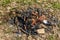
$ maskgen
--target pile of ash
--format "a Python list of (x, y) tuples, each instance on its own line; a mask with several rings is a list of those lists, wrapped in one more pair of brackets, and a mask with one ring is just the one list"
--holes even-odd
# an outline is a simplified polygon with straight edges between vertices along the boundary
[[(20, 29), (23, 33), (24, 33), (28, 35), (31, 34), (35, 35), (41, 32), (38, 31), (41, 31), (37, 29), (41, 29), (39, 25), (42, 24), (46, 25), (47, 26), (53, 26), (53, 25), (49, 19), (48, 21), (49, 18), (45, 15), (49, 15), (44, 13), (46, 12), (44, 11), (40, 8), (34, 7), (27, 7), (26, 9), (22, 8), (19, 10), (15, 8), (13, 9), (15, 10), (10, 11), (9, 15), (10, 17), (8, 21), (10, 24), (15, 25), (17, 26), (18, 32), (17, 32), (18, 34)], [(43, 33), (45, 32), (43, 30), (45, 29), (42, 29)], [(51, 19), (52, 19), (52, 18), (51, 17)], [(51, 29), (50, 28), (50, 30), (51, 30)]]

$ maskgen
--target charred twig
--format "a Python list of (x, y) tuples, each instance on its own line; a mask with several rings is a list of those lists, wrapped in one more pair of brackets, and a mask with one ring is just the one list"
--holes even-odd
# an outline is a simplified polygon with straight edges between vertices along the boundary
[[(30, 34), (24, 30), (24, 29), (19, 26), (18, 25), (17, 28), (18, 29), (18, 27), (20, 27), (20, 29), (22, 32), (28, 35)], [(19, 30), (18, 30), (18, 31), (19, 31)]]

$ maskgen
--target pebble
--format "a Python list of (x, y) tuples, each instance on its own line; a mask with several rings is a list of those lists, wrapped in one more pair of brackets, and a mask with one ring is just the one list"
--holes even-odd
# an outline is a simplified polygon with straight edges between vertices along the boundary
[(52, 12), (55, 10), (51, 9), (48, 11)]
[(12, 7), (7, 7), (8, 10), (12, 9), (10, 8)]
[(45, 33), (45, 29), (43, 27), (42, 29), (38, 29), (37, 32), (40, 34), (44, 34)]
[(11, 27), (13, 27), (13, 25), (8, 26)]

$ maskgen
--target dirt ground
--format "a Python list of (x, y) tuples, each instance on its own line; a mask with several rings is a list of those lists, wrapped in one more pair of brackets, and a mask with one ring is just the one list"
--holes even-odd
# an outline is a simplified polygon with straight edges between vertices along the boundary
[[(53, 4), (52, 1), (44, 1), (44, 2), (40, 1), (40, 3), (36, 3), (31, 1), (32, 4), (31, 5), (28, 5), (28, 3), (27, 2), (25, 4), (27, 4), (27, 5), (24, 5), (23, 2), (21, 4), (19, 0), (18, 1), (16, 0), (16, 1), (12, 0), (12, 2), (9, 1), (4, 1), (4, 2), (2, 0), (0, 1), (0, 40), (60, 40), (60, 6), (57, 6), (60, 5), (60, 3), (59, 2), (54, 2)], [(40, 30), (40, 34), (39, 35), (30, 35), (28, 36), (26, 34), (23, 33), (17, 34), (16, 33), (13, 33), (17, 31), (17, 26), (16, 25), (11, 25), (11, 24), (9, 24), (7, 21), (8, 21), (9, 18), (10, 18), (9, 15), (8, 15), (11, 10), (13, 10), (15, 8), (19, 10), (21, 9), (22, 6), (24, 6), (24, 8), (27, 8), (28, 6), (31, 6), (32, 7), (34, 4), (37, 4), (38, 7), (41, 8), (42, 10), (47, 10), (48, 12), (47, 12), (50, 16), (54, 16), (55, 18), (52, 18), (53, 20), (56, 19), (58, 22), (55, 23), (55, 25), (52, 26), (46, 26), (42, 24), (40, 25), (42, 27), (43, 26), (43, 30), (42, 29)], [(50, 17), (47, 15), (48, 17)], [(55, 3), (55, 5), (54, 4)], [(57, 4), (59, 4), (57, 5)], [(25, 2), (25, 1), (24, 2)], [(39, 1), (38, 2), (39, 2)], [(31, 5), (32, 5), (32, 6)], [(57, 19), (56, 19), (57, 18)], [(49, 20), (50, 20), (50, 19)]]

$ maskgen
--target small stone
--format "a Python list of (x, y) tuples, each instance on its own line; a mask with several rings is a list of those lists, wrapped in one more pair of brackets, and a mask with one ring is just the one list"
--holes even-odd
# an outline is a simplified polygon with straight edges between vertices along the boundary
[(51, 9), (50, 8), (50, 12), (53, 12), (55, 10)]
[(23, 36), (21, 35), (20, 33), (19, 37)]
[(44, 34), (45, 33), (45, 29), (43, 27), (42, 29), (38, 29), (37, 32), (40, 34)]
[(0, 21), (0, 25), (2, 22), (3, 21)]
[(13, 27), (13, 25), (8, 26), (11, 27)]
[(45, 7), (44, 3), (43, 5), (42, 3), (42, 7)]
[(28, 39), (31, 40), (32, 40), (32, 36), (29, 36)]
[(8, 10), (12, 9), (10, 8), (12, 7), (7, 7)]

